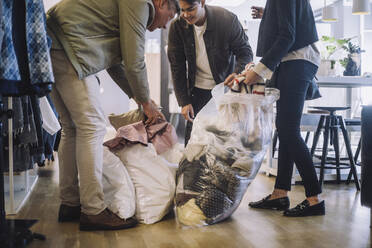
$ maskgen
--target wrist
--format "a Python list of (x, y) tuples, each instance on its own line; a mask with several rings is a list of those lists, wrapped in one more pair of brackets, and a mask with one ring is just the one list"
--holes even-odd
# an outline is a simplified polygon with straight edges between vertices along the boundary
[(144, 102), (140, 104), (145, 108), (146, 107), (148, 107), (152, 104), (151, 101), (147, 101), (149, 102)]

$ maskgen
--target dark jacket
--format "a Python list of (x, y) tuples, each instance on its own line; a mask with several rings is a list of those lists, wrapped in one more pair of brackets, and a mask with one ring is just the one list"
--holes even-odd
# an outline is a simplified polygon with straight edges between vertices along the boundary
[[(251, 48), (248, 42), (248, 38), (245, 33), (236, 15), (223, 8), (211, 6), (205, 6), (207, 18), (207, 25), (204, 37), (205, 45), (212, 74), (216, 83), (222, 83), (228, 75), (234, 72), (241, 72), (244, 68), (246, 64), (252, 61), (253, 56)], [(191, 103), (190, 93), (195, 84), (196, 62), (195, 42), (194, 37), (193, 25), (189, 25), (182, 18), (178, 18), (170, 25), (168, 44), (168, 57), (170, 62), (175, 92), (179, 105), (184, 106)]]
[(273, 71), (280, 62), (282, 58), (292, 51), (294, 51), (307, 46), (319, 40), (318, 37), (312, 9), (308, 0), (267, 0), (262, 20), (260, 25), (257, 50), (257, 56), (262, 57), (261, 62), (266, 66)]
[(361, 175), (362, 179), (361, 190), (361, 202), (363, 206), (367, 206), (372, 208), (372, 195), (371, 191), (372, 187), (372, 153), (371, 155), (372, 147), (372, 106), (371, 105), (367, 106), (364, 106), (362, 110), (362, 117), (361, 115), (362, 125), (361, 131), (362, 139), (362, 144), (361, 148), (362, 152), (361, 157), (362, 163), (362, 170)]

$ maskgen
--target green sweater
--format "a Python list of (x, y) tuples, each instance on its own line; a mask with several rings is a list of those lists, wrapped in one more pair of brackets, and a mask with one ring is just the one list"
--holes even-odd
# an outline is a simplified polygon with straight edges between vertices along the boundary
[(129, 97), (135, 97), (139, 102), (143, 103), (149, 101), (149, 89), (144, 55), (145, 39), (145, 33), (147, 28), (153, 21), (155, 14), (155, 8), (151, 0), (63, 0), (48, 11), (47, 16), (47, 20), (48, 32), (53, 41), (52, 49), (64, 49), (68, 57), (76, 71), (80, 79), (84, 78), (90, 75), (106, 69), (115, 82), (120, 86)]

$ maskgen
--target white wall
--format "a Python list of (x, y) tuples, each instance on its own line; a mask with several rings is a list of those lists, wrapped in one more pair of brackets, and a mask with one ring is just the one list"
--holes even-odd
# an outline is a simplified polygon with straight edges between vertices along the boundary
[(103, 71), (97, 74), (101, 82), (100, 88), (100, 92), (102, 104), (103, 109), (106, 115), (113, 113), (116, 114), (121, 114), (127, 112), (129, 109), (129, 99), (127, 95), (122, 91), (116, 83), (114, 83), (106, 71)]
[[(362, 48), (367, 51), (366, 52), (362, 54), (362, 72), (368, 72), (372, 73), (372, 14), (362, 17), (363, 19), (362, 24), (364, 22), (363, 28), (364, 32), (362, 36), (363, 41), (362, 42)], [(370, 6), (371, 12), (372, 10), (372, 4), (371, 2)]]
[[(252, 19), (251, 14), (251, 7), (253, 6), (257, 6), (264, 7), (266, 2), (265, 0), (257, 0), (253, 1), (246, 1), (242, 4), (238, 6), (234, 7), (228, 7), (230, 6), (224, 7), (235, 14), (236, 14), (238, 18), (242, 23), (246, 22), (247, 24), (246, 29), (247, 27), (247, 35), (254, 55), (256, 54), (257, 42), (260, 20), (256, 20)], [(255, 56), (255, 61), (257, 60)]]

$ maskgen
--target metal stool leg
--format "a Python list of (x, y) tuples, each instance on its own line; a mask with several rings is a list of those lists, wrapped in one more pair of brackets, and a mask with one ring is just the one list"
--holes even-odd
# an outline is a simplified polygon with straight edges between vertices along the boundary
[(322, 115), (320, 118), (318, 125), (318, 126), (315, 133), (314, 134), (312, 146), (311, 151), (311, 156), (314, 156), (315, 151), (319, 138), (324, 122), (325, 116)]
[(357, 165), (359, 155), (361, 150), (361, 136), (358, 143), (357, 149), (354, 156), (354, 160)]
[(321, 161), (320, 171), (319, 182), (321, 189), (323, 184), (324, 178), (324, 167), (325, 167), (328, 150), (328, 143), (330, 128), (330, 116), (326, 116), (326, 121), (324, 133), (324, 137), (322, 154)]
[(339, 129), (338, 121), (337, 117), (331, 119), (333, 119), (332, 132), (333, 130), (333, 144), (335, 152), (335, 162), (337, 174), (337, 182), (338, 184), (341, 182), (341, 178), (340, 161), (340, 155), (339, 146), (339, 142), (338, 127)]
[(341, 129), (344, 137), (345, 145), (350, 163), (352, 173), (354, 178), (354, 182), (358, 191), (360, 190), (360, 186), (358, 178), (355, 164), (354, 159), (352, 152), (349, 138), (348, 134), (346, 130), (345, 124), (343, 119), (342, 116), (339, 116), (338, 118), (340, 123)]
[(306, 132), (305, 141), (306, 145), (307, 145), (310, 135), (310, 131), (308, 131)]
[[(360, 137), (358, 144), (357, 149), (354, 156), (354, 159), (356, 166), (358, 162), (358, 158), (361, 150), (361, 139)], [(348, 175), (347, 182), (348, 185), (350, 182), (352, 177), (352, 173), (351, 169)]]
[(275, 129), (273, 138), (272, 153), (272, 154), (273, 159), (275, 154), (276, 148), (278, 137), (278, 133), (277, 129)]

